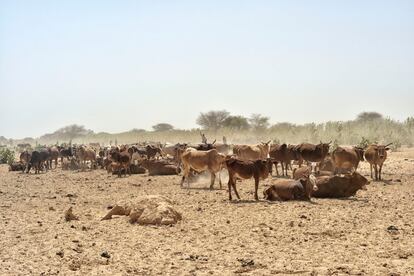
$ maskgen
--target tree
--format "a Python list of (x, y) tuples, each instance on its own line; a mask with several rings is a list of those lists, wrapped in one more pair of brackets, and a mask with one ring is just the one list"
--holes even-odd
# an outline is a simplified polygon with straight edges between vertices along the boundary
[(74, 124), (59, 129), (56, 131), (50, 134), (46, 134), (40, 137), (41, 140), (61, 140), (65, 141), (72, 140), (76, 138), (83, 137), (93, 133), (93, 131), (87, 129), (83, 126), (82, 126)]
[(223, 122), (229, 117), (230, 113), (224, 110), (219, 110), (221, 111), (210, 111), (206, 113), (200, 113), (199, 117), (197, 118), (196, 123), (205, 129), (216, 130), (222, 127), (223, 127)]
[(165, 123), (161, 123), (157, 124), (153, 126), (152, 127), (154, 131), (170, 131), (174, 129), (174, 128), (171, 124)]
[(255, 130), (263, 130), (269, 127), (269, 117), (262, 116), (261, 114), (252, 114), (249, 120), (251, 127)]
[(226, 127), (232, 129), (241, 130), (245, 130), (249, 128), (250, 126), (247, 118), (239, 115), (237, 116), (228, 116), (223, 122), (223, 127)]
[(356, 119), (358, 121), (370, 121), (379, 120), (383, 119), (383, 115), (377, 112), (363, 112), (359, 114), (358, 115)]

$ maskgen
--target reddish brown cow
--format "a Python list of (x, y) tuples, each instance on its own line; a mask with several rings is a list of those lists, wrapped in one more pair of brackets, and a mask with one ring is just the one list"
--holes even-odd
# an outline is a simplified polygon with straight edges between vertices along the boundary
[(274, 182), (272, 186), (265, 190), (264, 193), (265, 199), (273, 201), (274, 200), (310, 200), (313, 192), (317, 191), (316, 180), (315, 176), (311, 175), (306, 176), (308, 177), (303, 177), (298, 180), (279, 179)]
[(381, 180), (382, 168), (385, 161), (387, 157), (387, 152), (390, 148), (388, 147), (393, 144), (391, 143), (384, 146), (385, 145), (379, 145), (375, 144), (371, 145), (366, 149), (364, 154), (365, 158), (370, 164), (371, 177), (373, 180), (373, 168), (374, 166), (375, 174), (375, 180)]
[(225, 163), (229, 173), (229, 180), (228, 184), (229, 194), (229, 200), (232, 200), (231, 189), (232, 187), (238, 199), (240, 199), (239, 195), (236, 188), (236, 178), (247, 179), (254, 178), (255, 182), (255, 199), (258, 200), (258, 196), (257, 191), (258, 191), (259, 181), (267, 178), (271, 170), (272, 163), (270, 159), (264, 160), (249, 161), (245, 161), (230, 157), (227, 157)]
[(272, 161), (275, 166), (277, 175), (279, 176), (278, 167), (278, 163), (280, 163), (282, 168), (282, 176), (288, 176), (288, 166), (290, 163), (290, 156), (287, 144), (283, 143), (285, 144), (277, 145), (279, 144), (273, 144), (270, 148), (269, 155), (272, 160)]
[(317, 177), (316, 186), (317, 184), (318, 189), (313, 196), (319, 198), (340, 198), (354, 196), (359, 189), (365, 189), (365, 185), (369, 183), (367, 179), (363, 176), (356, 172), (351, 173), (353, 174), (347, 174), (343, 176), (336, 175), (334, 176), (323, 176)]
[(363, 148), (357, 147), (348, 148), (346, 147), (337, 147), (332, 153), (332, 160), (335, 166), (335, 172), (339, 172), (340, 170), (344, 170), (348, 172), (356, 171), (358, 167), (359, 163), (359, 162), (364, 160), (364, 152)]

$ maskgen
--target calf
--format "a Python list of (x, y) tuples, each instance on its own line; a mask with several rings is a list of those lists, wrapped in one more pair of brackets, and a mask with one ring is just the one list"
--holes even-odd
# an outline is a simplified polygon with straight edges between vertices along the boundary
[(23, 166), (22, 171), (24, 174), (24, 171), (28, 165), (28, 164), (31, 159), (31, 153), (26, 150), (27, 151), (22, 152), (20, 155), (20, 162)]
[(331, 176), (323, 176), (317, 177), (316, 186), (317, 184), (318, 190), (314, 193), (314, 197), (321, 198), (342, 198), (347, 197), (354, 196), (359, 189), (365, 189), (365, 185), (369, 183), (367, 179), (356, 171), (351, 174), (347, 174), (343, 176), (337, 176), (339, 175)]
[(365, 151), (364, 155), (366, 160), (370, 163), (371, 178), (373, 179), (373, 168), (374, 166), (375, 174), (375, 180), (381, 180), (382, 168), (385, 161), (387, 157), (387, 152), (390, 148), (388, 147), (393, 144), (391, 143), (384, 146), (385, 145), (378, 145), (374, 144), (369, 146), (368, 147)]
[(282, 201), (291, 200), (310, 200), (313, 192), (317, 191), (316, 180), (315, 176), (309, 175), (301, 178), (297, 180), (280, 179), (274, 182), (273, 181), (273, 185), (264, 191), (264, 195), (265, 199), (273, 201), (276, 200), (284, 200)]
[(267, 178), (271, 172), (272, 162), (270, 159), (265, 160), (245, 161), (231, 157), (227, 157), (225, 164), (228, 170), (229, 174), (228, 188), (229, 190), (229, 200), (232, 200), (231, 189), (232, 187), (238, 199), (240, 199), (239, 195), (236, 188), (236, 178), (247, 179), (254, 178), (255, 182), (255, 199), (259, 201), (257, 190), (258, 192), (259, 181)]

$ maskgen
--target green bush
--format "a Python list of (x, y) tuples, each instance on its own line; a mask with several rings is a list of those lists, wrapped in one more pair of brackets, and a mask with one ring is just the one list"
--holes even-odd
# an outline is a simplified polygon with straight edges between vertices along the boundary
[(9, 149), (5, 148), (1, 148), (3, 149), (0, 149), (0, 164), (12, 164), (14, 161), (14, 152)]

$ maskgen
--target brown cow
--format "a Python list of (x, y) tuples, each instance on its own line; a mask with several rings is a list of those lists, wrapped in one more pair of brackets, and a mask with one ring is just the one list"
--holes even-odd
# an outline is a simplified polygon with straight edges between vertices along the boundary
[(276, 200), (284, 200), (282, 201), (291, 200), (310, 200), (313, 192), (317, 191), (316, 181), (316, 177), (313, 175), (309, 175), (296, 180), (279, 179), (272, 183), (274, 184), (264, 191), (264, 195), (265, 199), (273, 201)]
[(141, 162), (142, 167), (143, 167), (148, 170), (150, 176), (151, 175), (176, 175), (180, 173), (181, 169), (175, 165), (163, 160), (150, 160), (146, 159), (142, 161)]
[(86, 161), (91, 161), (91, 167), (92, 169), (95, 165), (96, 161), (96, 154), (94, 150), (84, 147), (86, 146), (80, 145), (76, 152), (76, 156), (79, 161), (80, 166), (81, 164), (82, 170), (86, 167)]
[(131, 175), (130, 168), (130, 160), (131, 160), (129, 152), (127, 150), (121, 151), (120, 152), (118, 148), (111, 149), (109, 153), (110, 157), (114, 164), (111, 167), (116, 166), (118, 174), (118, 177), (122, 177), (120, 176), (123, 170), (125, 177), (127, 172)]
[(50, 155), (49, 156), (49, 168), (52, 169), (52, 166), (54, 160), (55, 162), (55, 169), (56, 169), (58, 165), (59, 151), (58, 147), (54, 146), (53, 147), (49, 147), (48, 150)]
[(282, 168), (282, 176), (288, 176), (288, 165), (290, 164), (291, 158), (290, 160), (290, 155), (288, 151), (288, 147), (285, 143), (280, 145), (276, 144), (273, 144), (270, 148), (269, 155), (272, 160), (273, 164), (275, 165), (276, 169), (277, 176), (279, 176), (278, 167), (278, 163), (280, 163)]
[(340, 198), (354, 196), (359, 189), (365, 189), (365, 185), (369, 184), (368, 180), (363, 176), (356, 172), (351, 173), (353, 174), (346, 174), (342, 176), (337, 175), (333, 176), (323, 176), (317, 177), (316, 185), (318, 186), (318, 191), (314, 192), (313, 196), (319, 198)]
[(352, 172), (357, 170), (360, 161), (364, 160), (363, 154), (364, 156), (364, 149), (359, 147), (354, 147), (350, 148), (346, 147), (340, 147), (338, 146), (332, 153), (332, 160), (334, 164), (335, 168), (335, 172), (338, 172), (340, 170), (344, 170), (347, 172)]
[(197, 172), (209, 171), (211, 174), (211, 180), (210, 189), (213, 189), (214, 184), (217, 172), (219, 172), (219, 178), (220, 190), (222, 186), (220, 174), (225, 159), (225, 155), (219, 153), (214, 149), (206, 151), (198, 151), (192, 148), (188, 148), (182, 153), (181, 158), (182, 163), (184, 171), (181, 183), (181, 187), (187, 177), (188, 186), (189, 184), (188, 177), (189, 179), (191, 169)]
[(20, 163), (23, 164), (23, 168), (22, 170), (24, 173), (24, 171), (28, 164), (31, 159), (31, 153), (26, 150), (24, 151), (20, 154)]
[(325, 159), (326, 156), (328, 155), (330, 146), (329, 146), (331, 142), (327, 143), (324, 143), (320, 142), (322, 143), (316, 145), (308, 143), (303, 143), (299, 145), (298, 146), (298, 150), (301, 155), (303, 159), (309, 162), (320, 162)]
[(264, 160), (246, 161), (234, 158), (235, 157), (227, 157), (225, 163), (229, 173), (228, 190), (229, 188), (229, 200), (232, 200), (231, 189), (232, 187), (238, 199), (240, 199), (239, 195), (236, 188), (236, 178), (247, 179), (254, 178), (255, 182), (255, 199), (259, 200), (257, 192), (258, 191), (259, 181), (267, 178), (270, 172), (271, 172), (272, 162), (270, 159)]
[[(304, 166), (305, 167), (295, 168), (293, 171), (292, 176), (293, 174), (293, 179), (298, 180), (305, 177), (305, 178), (309, 177), (312, 173), (312, 167)], [(331, 171), (321, 170), (313, 173), (316, 177), (323, 176), (333, 176), (335, 172)]]
[(387, 152), (390, 148), (388, 147), (393, 144), (392, 143), (385, 145), (381, 145), (373, 144), (369, 146), (368, 147), (365, 151), (364, 155), (366, 160), (370, 163), (371, 178), (373, 179), (373, 168), (374, 166), (375, 174), (375, 180), (381, 180), (382, 168), (385, 161), (387, 157)]
[(260, 144), (254, 145), (235, 145), (233, 148), (233, 153), (237, 155), (238, 159), (246, 161), (263, 160), (268, 158), (270, 147), (270, 142), (272, 141), (265, 142), (267, 143), (261, 142)]

